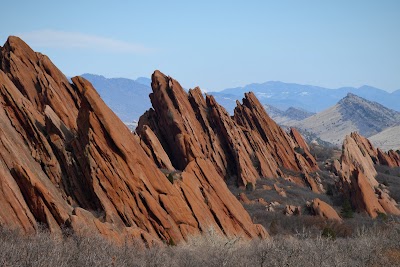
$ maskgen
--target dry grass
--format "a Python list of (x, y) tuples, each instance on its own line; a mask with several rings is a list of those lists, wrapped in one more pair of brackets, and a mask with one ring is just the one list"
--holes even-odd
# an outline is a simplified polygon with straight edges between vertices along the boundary
[(361, 228), (350, 238), (327, 239), (320, 236), (312, 237), (309, 232), (301, 232), (294, 236), (276, 236), (267, 240), (258, 240), (246, 241), (239, 239), (228, 239), (217, 235), (211, 230), (202, 236), (191, 239), (186, 243), (175, 246), (165, 246), (143, 249), (133, 245), (118, 247), (98, 237), (79, 237), (72, 235), (62, 238), (55, 238), (45, 231), (33, 236), (22, 236), (15, 232), (3, 229), (0, 230), (0, 266), (100, 266), (244, 266), (400, 266), (399, 260), (400, 242), (400, 227), (395, 224), (385, 229), (373, 227), (369, 228)]

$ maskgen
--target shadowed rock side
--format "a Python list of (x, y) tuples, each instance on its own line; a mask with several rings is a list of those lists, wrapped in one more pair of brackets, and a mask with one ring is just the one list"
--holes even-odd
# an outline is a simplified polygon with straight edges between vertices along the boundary
[[(341, 188), (345, 196), (350, 200), (353, 207), (360, 211), (365, 211), (373, 218), (377, 217), (380, 213), (386, 213), (400, 215), (400, 211), (395, 200), (390, 197), (389, 192), (384, 185), (378, 183), (375, 177), (377, 173), (374, 167), (374, 163), (388, 165), (396, 162), (398, 156), (388, 153), (384, 153), (378, 149), (377, 151), (366, 138), (361, 136), (357, 133), (346, 136), (343, 144), (341, 160), (333, 163), (333, 171), (339, 176)], [(386, 158), (384, 160), (379, 159), (379, 155)]]
[[(207, 94), (204, 98), (199, 87), (185, 92), (177, 81), (156, 70), (152, 76), (152, 86), (153, 92), (150, 96), (153, 107), (141, 117), (136, 131), (148, 148), (151, 154), (159, 154), (159, 147), (146, 142), (148, 127), (152, 130), (176, 169), (183, 170), (195, 159), (201, 159), (209, 161), (213, 165), (216, 172), (224, 179), (231, 177), (236, 177), (237, 185), (244, 186), (250, 183), (255, 184), (259, 176), (272, 178), (284, 175), (283, 170), (288, 170), (305, 173), (314, 171), (318, 168), (304, 141), (298, 133), (295, 139), (281, 129), (267, 114), (262, 106), (253, 93), (246, 94), (241, 105), (238, 101), (234, 116), (230, 117), (226, 110), (215, 101), (214, 97)], [(153, 157), (159, 168), (165, 168), (157, 157)]]
[[(65, 226), (71, 227), (74, 231), (84, 233), (92, 231), (100, 233), (113, 240), (122, 243), (133, 238), (140, 238), (149, 245), (154, 242), (179, 242), (191, 235), (197, 234), (211, 227), (226, 235), (248, 238), (268, 235), (263, 228), (253, 224), (248, 214), (228, 189), (208, 160), (198, 158), (185, 166), (187, 170), (172, 184), (147, 155), (134, 135), (129, 130), (105, 104), (90, 83), (79, 77), (72, 78), (73, 85), (66, 78), (51, 62), (47, 57), (33, 51), (18, 37), (9, 37), (0, 54), (0, 225), (17, 228), (27, 233), (34, 232), (40, 223), (47, 225), (52, 232), (57, 233)], [(160, 148), (150, 156), (167, 169), (171, 169), (172, 165), (158, 141), (149, 129), (145, 143)]]

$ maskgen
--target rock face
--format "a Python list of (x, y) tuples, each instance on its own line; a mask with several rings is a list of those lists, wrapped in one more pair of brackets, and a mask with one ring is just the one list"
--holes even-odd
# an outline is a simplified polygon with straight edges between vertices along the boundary
[(283, 213), (288, 216), (297, 215), (301, 215), (301, 206), (287, 205), (286, 206), (283, 212)]
[[(238, 186), (245, 186), (250, 183), (254, 185), (259, 177), (276, 177), (284, 175), (284, 170), (306, 173), (314, 171), (318, 168), (304, 141), (299, 134), (294, 137), (282, 130), (267, 114), (262, 106), (253, 93), (247, 93), (241, 105), (238, 101), (234, 113), (234, 117), (230, 117), (226, 110), (215, 101), (214, 97), (207, 94), (204, 98), (199, 87), (185, 92), (177, 81), (156, 70), (152, 76), (152, 84), (153, 92), (150, 96), (153, 107), (141, 117), (136, 131), (142, 140), (146, 140), (146, 130), (150, 128), (169, 157), (174, 168), (182, 171), (186, 169), (189, 164), (197, 159), (203, 159), (211, 164), (222, 180), (234, 176)], [(145, 141), (149, 151), (157, 151), (160, 149)], [(155, 160), (158, 166), (162, 169), (162, 165)]]
[(394, 152), (385, 153), (375, 149), (367, 139), (356, 133), (347, 136), (343, 142), (342, 155), (340, 161), (333, 164), (334, 172), (339, 176), (341, 189), (346, 197), (350, 200), (353, 207), (360, 211), (366, 211), (372, 218), (377, 217), (379, 213), (386, 213), (400, 215), (400, 211), (397, 206), (397, 203), (390, 196), (388, 190), (375, 179), (377, 173), (374, 167), (374, 163), (379, 164), (383, 164), (391, 166), (397, 166), (397, 156), (393, 154)]
[(338, 214), (335, 209), (333, 209), (330, 205), (323, 201), (317, 198), (313, 200), (311, 204), (311, 207), (314, 213), (319, 216), (323, 217), (330, 220), (335, 220), (339, 222), (343, 221), (342, 220)]
[[(209, 159), (196, 156), (203, 152), (190, 145), (199, 136), (177, 135), (179, 129), (171, 127), (173, 140), (158, 139), (151, 129), (142, 127), (141, 141), (130, 131), (104, 103), (90, 83), (79, 77), (72, 78), (72, 85), (46, 56), (35, 52), (17, 37), (10, 37), (0, 50), (0, 225), (18, 228), (27, 233), (36, 231), (39, 222), (47, 225), (53, 233), (60, 232), (62, 226), (70, 227), (75, 231), (84, 233), (88, 231), (98, 232), (116, 241), (123, 242), (131, 238), (140, 238), (146, 243), (165, 241), (179, 242), (191, 235), (199, 233), (211, 227), (228, 236), (241, 236), (245, 238), (268, 235), (261, 226), (253, 224), (249, 216), (236, 198), (231, 194), (219, 173), (227, 163), (221, 156)], [(183, 173), (172, 184), (158, 168), (173, 169), (173, 165), (185, 168)], [(164, 152), (165, 141), (180, 145)], [(175, 125), (167, 113), (165, 118), (167, 125)], [(173, 99), (174, 106), (185, 101), (179, 99)], [(171, 163), (167, 154), (175, 155)], [(155, 127), (156, 135), (161, 131)], [(151, 151), (141, 148), (152, 147)], [(218, 163), (222, 168), (216, 169)]]

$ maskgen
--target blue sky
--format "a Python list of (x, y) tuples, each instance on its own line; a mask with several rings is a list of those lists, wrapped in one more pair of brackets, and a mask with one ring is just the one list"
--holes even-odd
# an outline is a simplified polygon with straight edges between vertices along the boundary
[(400, 1), (357, 1), (288, 1), (200, 1), (62, 1), (27, 1), (15, 0), (2, 3), (0, 43), (4, 43), (9, 35), (21, 36), (34, 50), (47, 54), (64, 73), (69, 76), (85, 73), (93, 73), (111, 77), (135, 78), (141, 76), (149, 77), (156, 68), (179, 80), (184, 87), (191, 88), (198, 85), (204, 90), (211, 91), (253, 83), (274, 80), (316, 85), (334, 88), (345, 86), (360, 86), (366, 84), (390, 91), (400, 89)]

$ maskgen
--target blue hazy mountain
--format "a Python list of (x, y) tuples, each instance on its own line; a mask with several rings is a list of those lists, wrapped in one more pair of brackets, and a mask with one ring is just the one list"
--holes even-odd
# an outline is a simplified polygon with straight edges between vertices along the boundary
[(243, 94), (249, 91), (253, 91), (259, 99), (261, 103), (271, 105), (282, 110), (286, 110), (291, 107), (301, 108), (310, 112), (319, 112), (328, 108), (336, 104), (341, 99), (345, 97), (349, 93), (355, 94), (368, 100), (377, 102), (389, 108), (400, 111), (400, 90), (390, 93), (384, 90), (368, 86), (363, 86), (358, 88), (350, 87), (344, 87), (336, 89), (332, 89), (309, 85), (304, 85), (292, 83), (285, 83), (277, 81), (270, 81), (270, 82), (250, 84), (242, 87), (230, 88), (217, 92), (209, 92), (214, 95), (217, 101), (223, 102), (228, 111), (231, 113), (236, 105), (234, 100), (243, 98)]
[(146, 77), (140, 77), (136, 79), (135, 82), (136, 82), (143, 85), (147, 86), (151, 88), (151, 79)]
[(138, 119), (145, 111), (151, 107), (151, 103), (148, 95), (152, 92), (150, 86), (151, 80), (147, 78), (138, 78), (137, 80), (133, 80), (124, 78), (105, 78), (104, 76), (91, 74), (80, 75), (91, 82), (107, 105), (117, 114), (122, 121), (127, 122), (131, 122)]
[[(349, 87), (344, 87), (337, 89), (330, 89), (316, 86), (270, 81), (272, 82), (250, 84), (243, 87), (231, 88), (218, 92), (209, 92), (216, 98), (217, 102), (226, 108), (230, 114), (233, 114), (233, 110), (236, 105), (236, 100), (241, 100), (244, 96), (245, 92), (253, 91), (259, 99), (262, 104), (275, 107), (282, 111), (289, 110), (293, 107), (300, 110), (316, 113), (335, 105), (339, 101), (348, 95), (348, 93), (352, 93), (368, 100), (377, 102), (384, 106), (395, 110), (400, 111), (400, 90), (390, 93), (380, 89), (368, 86), (363, 86), (359, 88)], [(138, 119), (145, 111), (151, 107), (149, 96), (151, 92), (151, 79), (143, 77), (137, 78), (136, 80), (123, 78), (105, 78), (104, 76), (91, 74), (83, 74), (82, 76), (91, 82), (97, 90), (102, 98), (119, 117), (125, 122), (131, 122)]]

